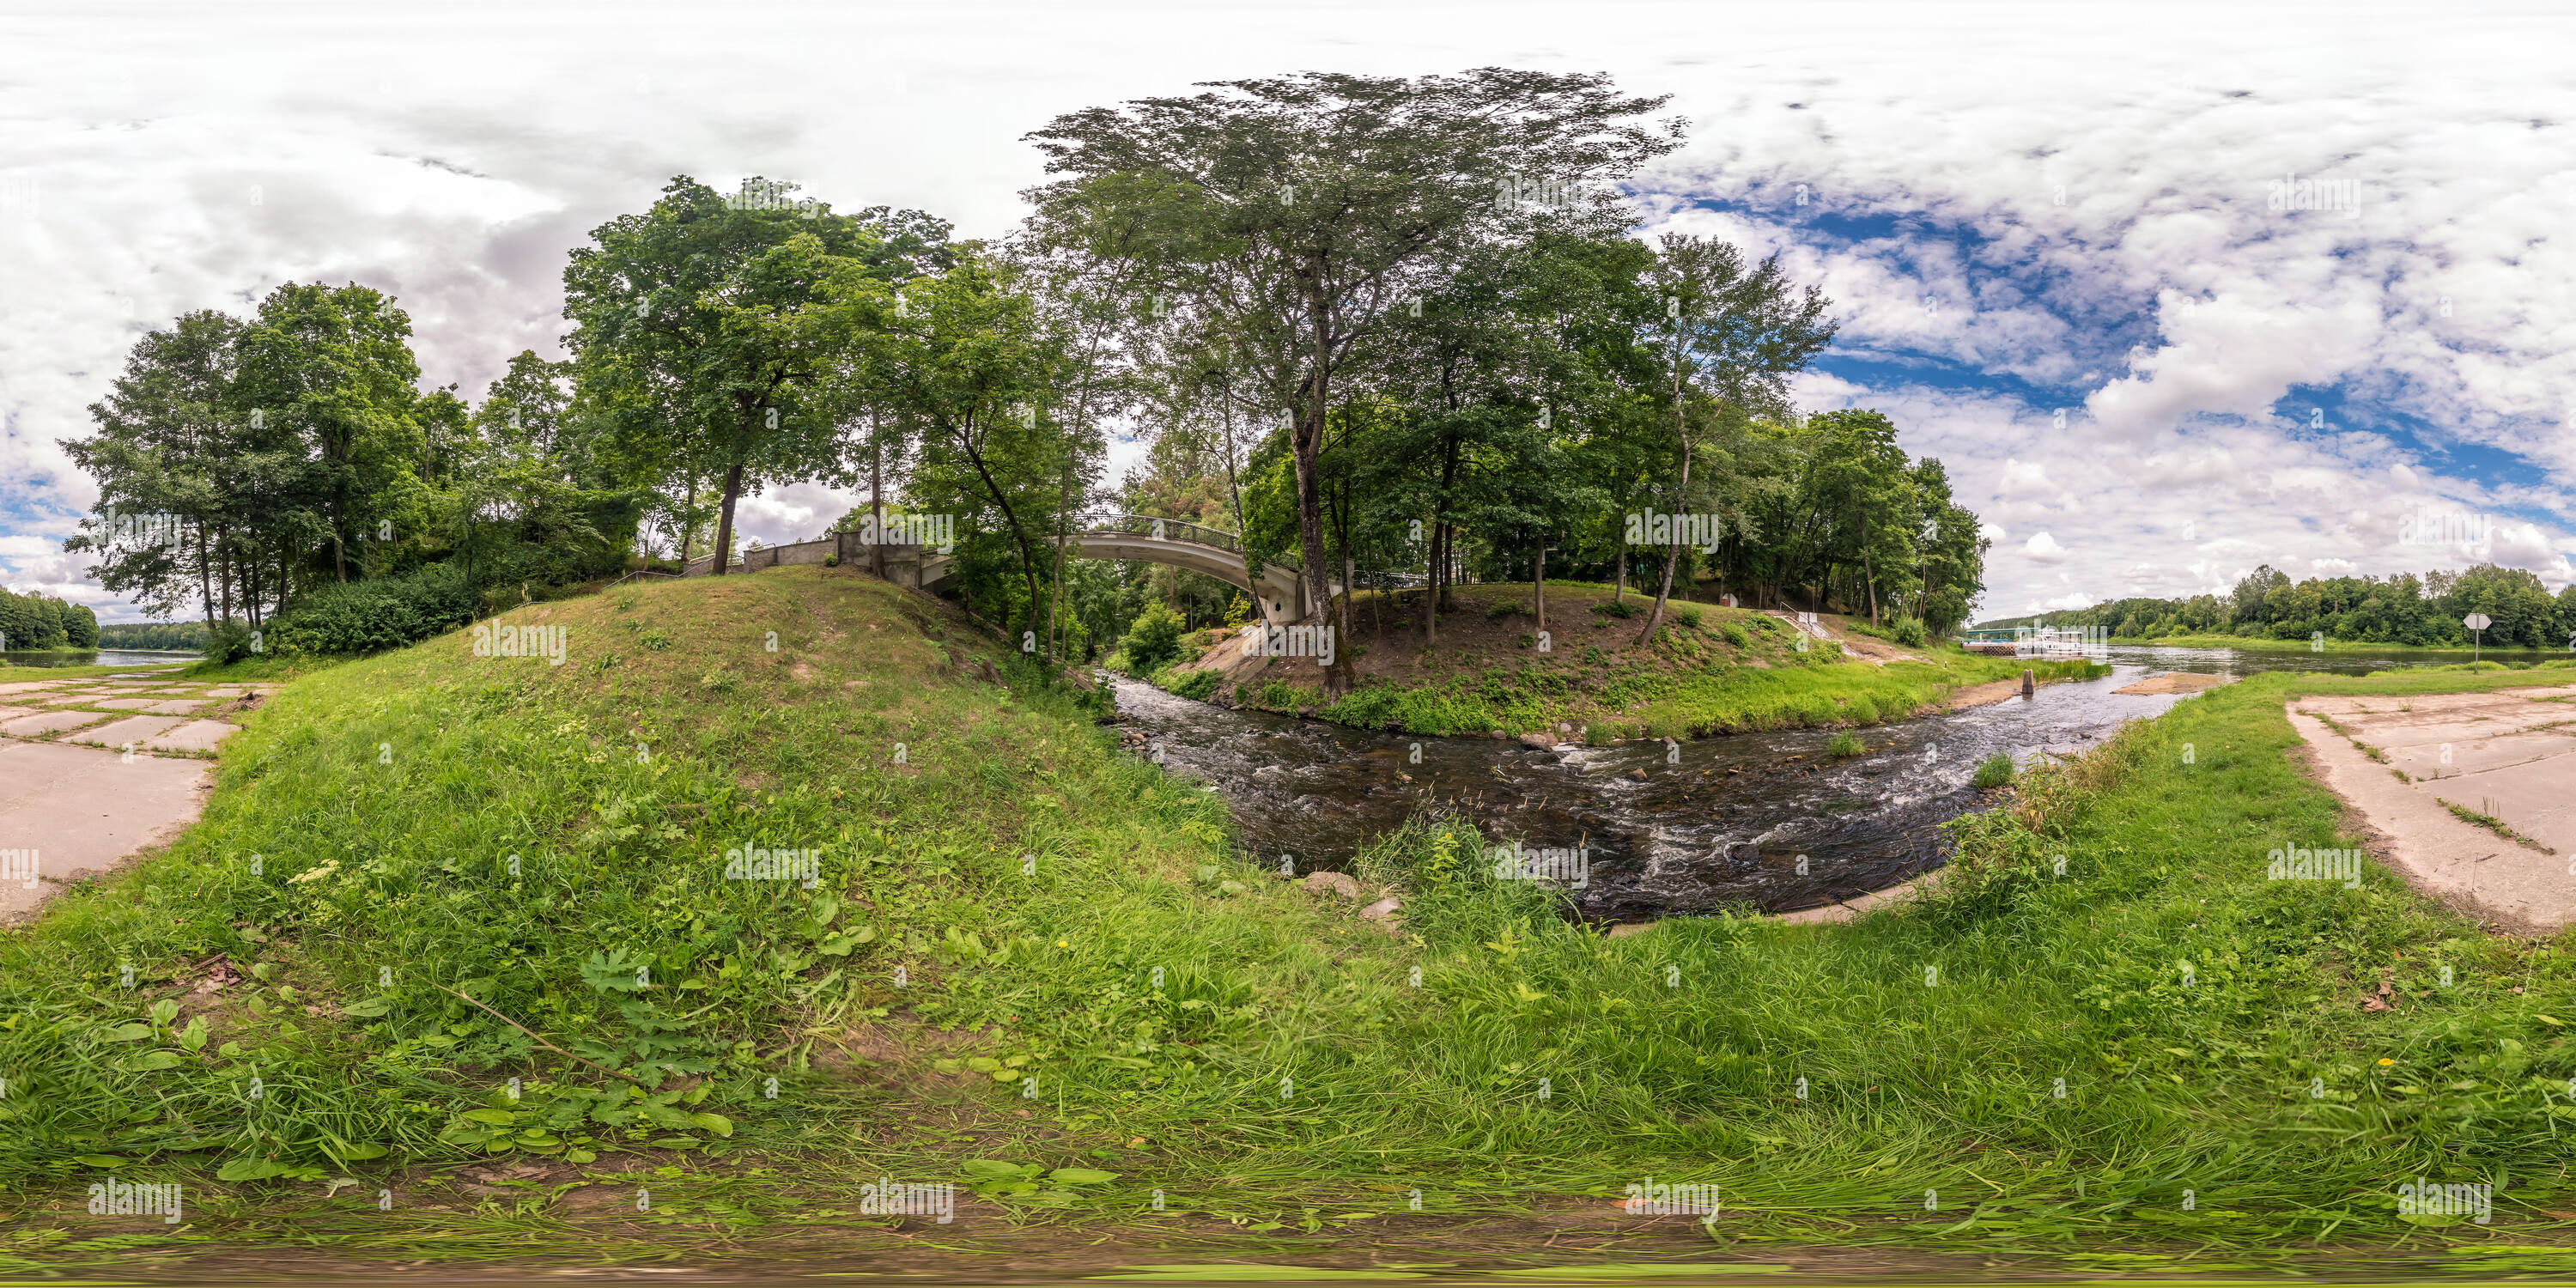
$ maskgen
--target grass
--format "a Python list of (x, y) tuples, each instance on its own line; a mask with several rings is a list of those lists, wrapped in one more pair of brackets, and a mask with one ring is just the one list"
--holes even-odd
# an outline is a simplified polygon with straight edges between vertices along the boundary
[[(2010, 805), (1954, 823), (1955, 873), (1932, 897), (1829, 927), (1719, 915), (1612, 940), (1569, 919), (1545, 888), (1491, 878), (1484, 838), (1456, 822), (1419, 821), (1361, 856), (1360, 877), (1404, 892), (1400, 938), (1231, 854), (1221, 806), (1117, 748), (1086, 707), (922, 600), (851, 574), (796, 568), (643, 588), (624, 613), (596, 597), (521, 611), (570, 630), (570, 664), (470, 658), (459, 637), (299, 676), (226, 745), (206, 821), (167, 852), (63, 895), (38, 923), (0, 936), (0, 1178), (24, 1212), (102, 1175), (189, 1182), (198, 1236), (406, 1257), (587, 1247), (561, 1186), (652, 1186), (657, 1214), (744, 1246), (853, 1205), (876, 1176), (978, 1185), (1024, 1220), (1207, 1231), (1367, 1233), (1414, 1189), (1435, 1219), (1613, 1199), (1642, 1176), (1722, 1187), (1725, 1238), (1966, 1248), (1996, 1255), (2313, 1257), (2315, 1243), (2548, 1242), (2538, 1210), (2565, 1206), (2576, 973), (2554, 943), (2488, 937), (2374, 869), (2358, 887), (2264, 880), (2266, 847), (2337, 844), (2338, 804), (2295, 770), (2282, 702), (2295, 692), (2398, 693), (2510, 684), (2511, 677), (2254, 677), (2183, 704), (2075, 762), (2026, 771)], [(2394, 1186), (2418, 1178), (2498, 1182), (2495, 1226), (2431, 1231), (2395, 1215)], [(552, 1168), (518, 1208), (438, 1205), (440, 1171), (485, 1158)], [(722, 880), (724, 849), (818, 850), (820, 886)], [(1111, 1172), (1110, 1180), (1012, 1192), (974, 1161)], [(617, 1074), (596, 1073), (458, 998), (459, 991)], [(194, 993), (218, 953), (244, 980)], [(678, 641), (670, 651), (628, 651), (647, 627)], [(399, 1214), (372, 1225), (377, 1187), (395, 1190)], [(57, 1265), (40, 1230), (17, 1261)]]
[(2554, 856), (2554, 849), (2520, 833), (2490, 812), (2492, 805), (2488, 805), (2486, 810), (2474, 810), (2446, 800), (2443, 805), (2455, 817), (2490, 831), (2503, 838), (2529, 849)]
[(1825, 750), (1826, 755), (1833, 758), (1842, 759), (1860, 756), (1866, 752), (1866, 747), (1860, 738), (1847, 731), (1836, 734), (1829, 742)]
[[(2114, 644), (2200, 648), (2233, 648), (2251, 651), (2280, 652), (2312, 651), (2312, 642), (2306, 638), (2284, 640), (2265, 637), (2239, 637), (2228, 635), (2180, 635), (2152, 638), (2113, 637)], [(2324, 641), (2324, 652), (2384, 652), (2473, 653), (2478, 651), (2467, 645), (2421, 645), (2393, 642), (2350, 641), (2329, 638)], [(2509, 653), (2526, 657), (2533, 654), (2561, 652), (2563, 650), (2502, 646), (2490, 643), (2483, 647), (2484, 653)]]
[[(1766, 729), (1863, 725), (1903, 719), (1942, 708), (1958, 689), (2017, 677), (2027, 667), (2043, 682), (2090, 678), (2108, 669), (2081, 661), (2050, 663), (1940, 651), (1921, 660), (1876, 666), (1846, 661), (1831, 642), (1802, 653), (1786, 645), (1789, 627), (1766, 616), (1694, 605), (1704, 614), (1735, 614), (1722, 622), (1711, 615), (1696, 627), (1676, 621), (1647, 650), (1613, 654), (1596, 649), (1571, 661), (1529, 659), (1407, 683), (1367, 678), (1337, 701), (1328, 701), (1313, 668), (1241, 681), (1230, 695), (1237, 705), (1284, 712), (1311, 707), (1316, 718), (1348, 725), (1438, 735), (1532, 732), (1566, 722), (1588, 729), (1588, 741), (1695, 737)], [(1747, 625), (1765, 641), (1753, 651), (1731, 641), (1754, 638)]]
[(1976, 789), (1985, 790), (2011, 785), (2016, 776), (2016, 767), (2010, 753), (1999, 752), (1987, 757), (1979, 763), (1973, 777), (1973, 785)]

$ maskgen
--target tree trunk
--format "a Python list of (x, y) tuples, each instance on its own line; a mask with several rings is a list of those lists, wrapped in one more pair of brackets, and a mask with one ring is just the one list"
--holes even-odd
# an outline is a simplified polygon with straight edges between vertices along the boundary
[(1534, 559), (1534, 615), (1536, 619), (1536, 629), (1542, 632), (1546, 630), (1544, 587), (1544, 562), (1548, 547), (1543, 536), (1538, 551)]
[[(1307, 410), (1290, 428), (1298, 494), (1298, 518), (1305, 577), (1312, 615), (1320, 625), (1331, 616), (1332, 608), (1328, 575), (1328, 552), (1323, 544), (1319, 460), (1328, 409), (1329, 318), (1322, 299), (1323, 265), (1312, 265), (1307, 303), (1312, 321), (1313, 369)], [(1326, 695), (1338, 696), (1350, 688), (1347, 652), (1336, 648), (1334, 664), (1326, 669)]]
[(1615, 553), (1616, 577), (1614, 585), (1614, 603), (1623, 602), (1628, 572), (1626, 561), (1628, 551), (1626, 526), (1623, 520), (1619, 525), (1619, 535)]
[(699, 490), (699, 479), (692, 470), (689, 479), (689, 488), (686, 502), (680, 517), (679, 561), (684, 574), (691, 557), (694, 535), (694, 509)]
[(197, 550), (197, 563), (200, 575), (201, 603), (205, 620), (210, 631), (215, 625), (214, 609), (214, 596), (211, 584), (212, 576), (211, 559), (203, 523), (194, 524)]
[(882, 485), (882, 443), (876, 414), (871, 411), (870, 424), (871, 446), (871, 502), (870, 555), (872, 573), (881, 580), (885, 578)]
[(729, 557), (733, 536), (734, 519), (743, 470), (742, 464), (737, 462), (728, 467), (714, 548), (710, 575), (726, 575), (729, 571)]
[(1676, 360), (1673, 393), (1676, 411), (1676, 425), (1681, 453), (1680, 477), (1674, 496), (1673, 533), (1656, 598), (1647, 623), (1636, 641), (1641, 647), (1651, 639), (1662, 618), (1681, 547), (1682, 526), (1680, 513), (1687, 503), (1687, 490), (1692, 454), (1684, 416), (1678, 364)]
[(1058, 645), (1064, 572), (1066, 561), (1065, 543), (1070, 534), (1072, 490), (1075, 444), (1069, 437), (1066, 443), (1067, 458), (1060, 493), (1052, 580), (1047, 597), (1047, 656), (1052, 661), (1061, 659)]

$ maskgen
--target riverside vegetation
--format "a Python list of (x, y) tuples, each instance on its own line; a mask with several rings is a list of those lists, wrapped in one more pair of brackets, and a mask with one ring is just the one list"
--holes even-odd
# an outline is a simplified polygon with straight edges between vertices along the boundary
[(2044, 662), (1972, 655), (1950, 645), (1898, 650), (1885, 666), (1852, 661), (1837, 641), (1812, 642), (1800, 652), (1795, 627), (1759, 611), (1676, 601), (1652, 641), (1639, 646), (1623, 619), (1646, 612), (1647, 601), (1594, 583), (1548, 583), (1551, 650), (1539, 653), (1528, 583), (1453, 587), (1460, 608), (1444, 614), (1439, 641), (1428, 648), (1403, 619), (1412, 606), (1363, 592), (1349, 615), (1359, 633), (1348, 641), (1360, 683), (1339, 699), (1328, 697), (1313, 659), (1283, 659), (1236, 679), (1219, 669), (1210, 655), (1237, 627), (1180, 633), (1177, 619), (1149, 613), (1107, 664), (1181, 696), (1277, 712), (1302, 712), (1333, 723), (1444, 736), (1548, 731), (1569, 725), (1594, 744), (1629, 738), (1681, 738), (1779, 728), (1862, 726), (1898, 721), (1941, 709), (1963, 688), (2017, 677), (2027, 668), (2043, 683), (2104, 673), (2086, 661)]
[[(1546, 886), (1493, 880), (1481, 835), (1426, 817), (1363, 854), (1357, 875), (1403, 893), (1400, 936), (1232, 854), (1218, 801), (1116, 747), (1093, 694), (1051, 683), (939, 605), (848, 572), (793, 568), (532, 605), (506, 620), (568, 628), (568, 664), (473, 657), (462, 635), (301, 674), (222, 747), (218, 789), (200, 825), (130, 870), (78, 885), (0, 942), (0, 1175), (17, 1230), (0, 1268), (49, 1273), (188, 1245), (332, 1247), (356, 1256), (601, 1256), (695, 1234), (712, 1244), (851, 1227), (862, 1182), (953, 1180), (1023, 1220), (1242, 1232), (1379, 1231), (1617, 1195), (1640, 1176), (1721, 1186), (1720, 1240), (1900, 1243), (2159, 1264), (2194, 1247), (2252, 1259), (2407, 1238), (2447, 1268), (2568, 1272), (2576, 1261), (2536, 1234), (2564, 1209), (2576, 974), (2557, 945), (2487, 936), (2372, 868), (2358, 887), (2264, 880), (2266, 845), (2337, 842), (2337, 804), (2293, 768), (2282, 700), (2295, 691), (2390, 692), (2528, 682), (2519, 676), (2256, 677), (2186, 702), (2074, 763), (2025, 772), (2006, 805), (1957, 822), (1955, 873), (1934, 895), (1831, 928), (1719, 915), (1612, 940), (1569, 919)], [(191, 1226), (75, 1238), (79, 1186), (106, 1173), (187, 1183)], [(2396, 1215), (2394, 1187), (2417, 1178), (2495, 1183), (2495, 1225)], [(819, 850), (819, 885), (721, 880), (727, 848)], [(438, 1187), (441, 1172), (478, 1158), (529, 1163), (536, 1178), (479, 1206)]]

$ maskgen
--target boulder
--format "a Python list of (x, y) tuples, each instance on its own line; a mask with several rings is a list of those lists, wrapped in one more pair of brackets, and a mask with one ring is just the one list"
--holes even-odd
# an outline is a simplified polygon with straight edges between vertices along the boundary
[(1390, 895), (1361, 909), (1358, 914), (1363, 920), (1382, 921), (1391, 921), (1401, 907), (1400, 896)]
[(1518, 740), (1522, 746), (1541, 751), (1552, 751), (1556, 745), (1556, 740), (1552, 735), (1545, 733), (1530, 733), (1521, 735)]
[(1363, 897), (1363, 890), (1357, 880), (1345, 873), (1326, 871), (1316, 871), (1304, 877), (1302, 883), (1310, 893), (1332, 895), (1355, 903)]

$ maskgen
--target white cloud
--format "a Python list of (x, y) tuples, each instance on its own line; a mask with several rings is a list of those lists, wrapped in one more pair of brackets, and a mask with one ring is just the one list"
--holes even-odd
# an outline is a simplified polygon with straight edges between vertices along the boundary
[[(1314, 67), (1399, 75), (1489, 65), (1607, 71), (1699, 123), (1646, 205), (1667, 226), (1724, 232), (1827, 288), (1845, 322), (1841, 351), (1884, 360), (1865, 385), (1815, 375), (1799, 383), (1811, 405), (1873, 405), (1895, 415), (1908, 451), (1939, 456), (1995, 539), (1988, 602), (2016, 609), (2066, 583), (2095, 598), (2220, 590), (2254, 566), (2342, 561), (2369, 572), (2458, 564), (2460, 551), (2401, 545), (2395, 517), (2428, 503), (2511, 515), (2495, 554), (2565, 585), (2575, 516), (2576, 264), (2561, 228), (2576, 191), (2565, 157), (2576, 93), (2554, 64), (2575, 28), (2557, 14), (2349, 12), (2239, 6), (2224, 41), (2142, 5), (1944, 10), (1883, 3), (1836, 8), (1823, 46), (1812, 9), (1611, 4), (1569, 23), (1561, 6), (1501, 0), (1369, 8), (1254, 3), (1208, 10), (961, 3), (926, 8), (551, 8), (437, 11), (396, 4), (309, 13), (157, 4), (106, 17), (74, 6), (12, 19), (0, 130), (0, 579), (97, 596), (57, 542), (94, 494), (53, 441), (76, 435), (140, 329), (192, 307), (243, 309), (280, 281), (360, 279), (395, 293), (414, 317), (426, 379), (477, 396), (517, 350), (554, 350), (563, 255), (597, 222), (643, 207), (673, 172), (725, 185), (753, 172), (795, 181), (837, 205), (915, 205), (982, 237), (1007, 231), (1041, 165), (1022, 135), (1057, 113), (1221, 79)], [(807, 483), (745, 501), (744, 528), (766, 542), (812, 535), (851, 495)], [(2266, 184), (2290, 172), (2358, 183), (2358, 215), (2267, 210)], [(1954, 392), (1908, 375), (1936, 359), (2030, 384), (2036, 393)], [(2456, 444), (2515, 454), (2539, 477), (2484, 483), (2440, 454)], [(2324, 434), (2272, 411), (2294, 389), (2342, 388)], [(2440, 427), (2419, 448), (2385, 421), (2394, 412)], [(1745, 204), (1725, 213), (1691, 205), (1710, 194)]]

